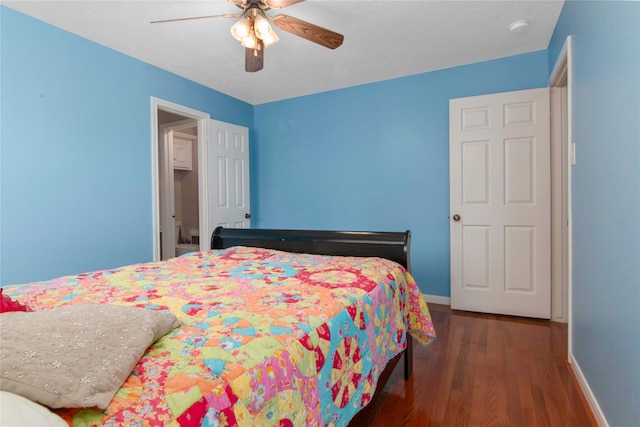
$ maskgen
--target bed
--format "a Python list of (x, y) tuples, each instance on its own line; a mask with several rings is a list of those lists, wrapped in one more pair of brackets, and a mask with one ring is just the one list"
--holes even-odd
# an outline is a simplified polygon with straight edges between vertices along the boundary
[[(217, 228), (211, 236), (211, 250), (191, 253), (171, 260), (134, 265), (35, 283), (5, 286), (3, 293), (33, 308), (34, 313), (14, 313), (23, 317), (7, 327), (9, 316), (2, 314), (2, 390), (9, 384), (23, 388), (30, 371), (22, 367), (20, 358), (34, 350), (7, 349), (7, 331), (14, 328), (25, 345), (27, 335), (35, 335), (34, 343), (56, 336), (49, 348), (60, 346), (68, 356), (76, 341), (62, 348), (65, 333), (83, 322), (71, 322), (72, 313), (63, 315), (72, 325), (52, 334), (33, 327), (17, 330), (25, 320), (63, 310), (84, 309), (82, 320), (95, 318), (100, 327), (90, 326), (84, 338), (99, 329), (103, 337), (110, 336), (102, 331), (107, 315), (97, 314), (99, 309), (113, 308), (118, 340), (107, 345), (106, 337), (91, 351), (79, 349), (80, 355), (98, 359), (86, 362), (98, 381), (74, 367), (70, 375), (77, 375), (71, 393), (81, 394), (75, 388), (100, 382), (98, 365), (111, 370), (114, 358), (125, 359), (131, 364), (112, 396), (99, 401), (76, 396), (54, 411), (71, 425), (205, 426), (260, 425), (274, 426), (341, 425), (355, 424), (399, 360), (404, 357), (405, 378), (411, 374), (411, 336), (425, 346), (436, 336), (427, 307), (409, 269), (410, 233), (235, 229)], [(143, 348), (140, 356), (99, 358), (97, 348), (135, 347), (121, 342), (144, 330), (151, 345)], [(49, 396), (59, 400), (64, 387), (51, 394), (51, 379), (34, 377), (41, 393), (47, 381)], [(149, 314), (162, 316), (163, 328), (145, 325)], [(64, 365), (53, 355), (51, 361), (39, 360), (43, 366)], [(135, 309), (136, 321), (120, 311)], [(16, 371), (12, 373), (6, 354), (13, 358)], [(41, 320), (42, 329), (59, 323)], [(26, 378), (16, 379), (18, 369), (25, 371)]]

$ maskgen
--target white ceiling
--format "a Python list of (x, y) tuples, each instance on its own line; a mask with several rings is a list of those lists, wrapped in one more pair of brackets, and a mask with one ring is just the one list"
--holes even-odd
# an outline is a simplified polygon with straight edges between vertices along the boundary
[[(224, 0), (176, 1), (167, 0), (37, 1), (3, 1), (2, 4), (16, 10), (254, 105), (289, 98), (539, 50), (546, 49), (563, 5), (563, 0), (496, 0), (448, 1), (422, 0), (405, 1), (353, 0), (308, 0), (281, 10), (270, 10), (271, 15), (284, 13), (343, 34), (345, 38), (344, 44), (336, 50), (328, 49), (275, 28), (281, 41), (266, 49), (264, 70), (254, 73), (244, 72), (244, 48), (229, 34), (234, 19), (220, 18), (153, 24), (148, 21), (185, 17), (239, 12), (239, 8)], [(507, 26), (519, 19), (529, 20), (530, 28), (523, 33), (510, 33)]]

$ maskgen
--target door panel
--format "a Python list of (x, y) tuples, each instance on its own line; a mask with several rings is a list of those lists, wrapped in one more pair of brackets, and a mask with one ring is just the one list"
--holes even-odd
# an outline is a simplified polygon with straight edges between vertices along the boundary
[(463, 260), (465, 260), (463, 267), (464, 268), (463, 275), (465, 279), (463, 285), (466, 288), (478, 288), (489, 289), (489, 282), (490, 282), (488, 261), (490, 252), (489, 241), (489, 228), (486, 226), (463, 226)]
[(451, 234), (451, 302), (454, 309), (546, 318), (550, 317), (550, 168), (549, 90), (538, 89), (450, 100), (450, 182)]
[(462, 167), (461, 171), (463, 180), (462, 191), (463, 203), (468, 204), (485, 204), (489, 203), (489, 187), (488, 164), (488, 148), (489, 140), (484, 141), (467, 141), (462, 143)]
[(504, 248), (505, 258), (505, 292), (534, 292), (534, 280), (533, 276), (535, 263), (533, 258), (535, 251), (535, 227), (521, 226), (505, 226), (505, 244)]
[(533, 138), (513, 138), (504, 140), (505, 148), (504, 167), (505, 205), (516, 204), (535, 204), (533, 197), (535, 193), (533, 186), (535, 182), (535, 160), (533, 156), (535, 150), (534, 146), (535, 142)]

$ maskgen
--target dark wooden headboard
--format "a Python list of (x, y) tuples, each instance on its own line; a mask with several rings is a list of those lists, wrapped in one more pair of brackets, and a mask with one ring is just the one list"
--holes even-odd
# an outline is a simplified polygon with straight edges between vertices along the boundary
[(410, 246), (411, 232), (408, 230), (404, 232), (363, 232), (341, 231), (289, 230), (261, 229), (236, 229), (217, 227), (214, 231), (211, 238), (211, 249), (223, 249), (235, 246), (258, 247), (300, 253), (346, 256), (371, 257), (379, 257), (391, 260), (400, 264), (410, 271)]

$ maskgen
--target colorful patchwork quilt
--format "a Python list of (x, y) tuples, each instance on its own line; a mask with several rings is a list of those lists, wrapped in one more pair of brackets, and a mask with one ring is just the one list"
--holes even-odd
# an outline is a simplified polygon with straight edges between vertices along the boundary
[(55, 411), (75, 426), (323, 426), (344, 425), (371, 400), (380, 374), (387, 362), (407, 346), (406, 332), (425, 345), (436, 336), (427, 307), (415, 282), (402, 266), (385, 259), (304, 255), (257, 248), (235, 247), (229, 249), (197, 252), (166, 261), (141, 264), (24, 285), (5, 287), (5, 291), (37, 310), (78, 303), (105, 303), (137, 306), (155, 310), (171, 310), (184, 324), (150, 346), (105, 411), (95, 408), (65, 409)]

